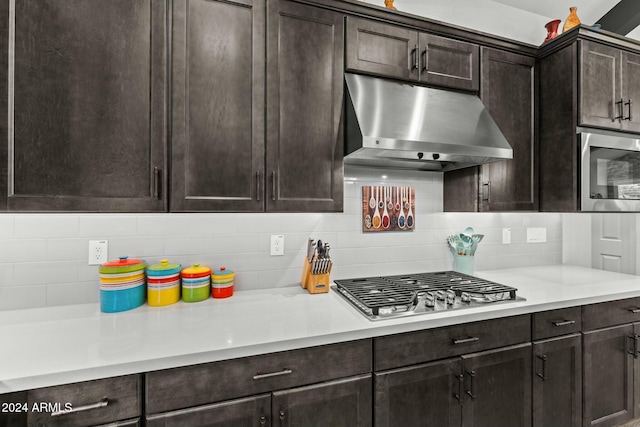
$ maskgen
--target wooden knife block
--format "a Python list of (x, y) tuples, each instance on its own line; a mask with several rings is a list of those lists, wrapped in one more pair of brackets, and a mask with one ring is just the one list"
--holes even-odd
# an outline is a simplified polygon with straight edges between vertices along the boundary
[(332, 267), (332, 263), (330, 263), (328, 272), (324, 274), (311, 274), (312, 263), (305, 257), (303, 271), (301, 281), (301, 286), (309, 291), (308, 292), (313, 294), (318, 293), (325, 293), (329, 291), (330, 285), (330, 274)]

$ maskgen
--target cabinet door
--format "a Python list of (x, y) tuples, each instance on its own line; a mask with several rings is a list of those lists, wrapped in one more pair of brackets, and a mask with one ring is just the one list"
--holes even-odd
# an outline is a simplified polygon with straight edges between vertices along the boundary
[(201, 427), (235, 427), (239, 426), (252, 427), (267, 427), (271, 425), (271, 398), (270, 394), (264, 394), (225, 402), (170, 412), (146, 417), (146, 427), (163, 427), (178, 426)]
[(624, 101), (623, 110), (624, 119), (622, 121), (622, 129), (632, 132), (640, 133), (640, 55), (627, 52), (622, 52), (622, 62), (621, 83), (622, 97)]
[(537, 154), (534, 142), (534, 118), (535, 114), (534, 73), (535, 59), (520, 55), (487, 48), (482, 49), (482, 81), (481, 98), (500, 129), (513, 149), (513, 159), (484, 164), (481, 168), (481, 177), (482, 183), (479, 211), (488, 211), (538, 210)]
[(601, 329), (584, 333), (583, 340), (583, 395), (584, 399), (583, 410), (583, 424), (593, 426), (613, 426), (633, 418), (634, 414), (633, 396), (634, 368), (633, 341), (630, 337), (635, 333), (632, 325), (628, 324), (616, 327)]
[(269, 25), (267, 48), (267, 211), (343, 211), (343, 154), (344, 150), (342, 114), (344, 78), (343, 39), (343, 16), (337, 13), (309, 6), (283, 1), (269, 2)]
[(346, 69), (409, 80), (417, 80), (419, 75), (418, 68), (418, 33), (414, 30), (363, 19), (348, 17), (346, 33)]
[(620, 69), (621, 54), (619, 49), (588, 41), (581, 41), (580, 50), (579, 94), (578, 113), (579, 125), (587, 125), (608, 128), (619, 129), (622, 112), (620, 79), (619, 75)]
[(165, 160), (166, 122), (165, 118), (167, 37), (166, 2), (162, 0), (90, 0), (79, 2), (63, 0), (17, 0), (3, 3), (10, 9), (3, 17), (9, 36), (4, 54), (8, 61), (8, 119), (1, 157), (0, 196), (8, 209), (16, 211), (166, 211)]
[(294, 427), (298, 426), (313, 427), (322, 427), (326, 426), (339, 427), (372, 427), (372, 380), (370, 375), (281, 391), (273, 393), (272, 407), (273, 425), (281, 427)]
[(460, 425), (461, 417), (461, 382), (459, 377), (461, 369), (461, 362), (459, 358), (375, 374), (374, 381), (374, 391), (375, 427), (413, 426), (432, 427), (455, 427)]
[(264, 0), (186, 0), (173, 3), (172, 58), (173, 85), (172, 108), (172, 136), (171, 211), (264, 211), (264, 27)]
[(533, 347), (534, 353), (533, 361), (534, 365), (533, 386), (533, 427), (557, 426), (580, 427), (582, 423), (582, 342), (580, 333), (572, 335), (535, 342)]
[(486, 427), (505, 426), (520, 427), (531, 426), (531, 343), (516, 346), (463, 356), (464, 389), (466, 394), (466, 399), (463, 406), (462, 426)]
[(442, 86), (471, 91), (478, 91), (480, 78), (479, 72), (480, 50), (478, 45), (445, 38), (420, 32), (419, 39), (420, 58), (419, 62), (420, 72), (420, 81), (434, 85)]

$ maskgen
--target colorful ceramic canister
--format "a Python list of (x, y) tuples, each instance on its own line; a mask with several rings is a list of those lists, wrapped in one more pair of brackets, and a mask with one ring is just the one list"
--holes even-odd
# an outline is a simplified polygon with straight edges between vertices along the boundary
[(191, 267), (183, 269), (181, 274), (182, 278), (182, 299), (186, 302), (196, 302), (208, 299), (210, 294), (210, 284), (211, 270), (209, 267), (201, 266), (199, 264), (195, 264)]
[(213, 298), (225, 298), (229, 297), (233, 295), (235, 276), (235, 272), (226, 269), (223, 265), (219, 270), (215, 271), (212, 275), (212, 294)]
[(162, 259), (159, 264), (152, 265), (147, 268), (147, 301), (150, 306), (160, 306), (169, 305), (177, 302), (180, 298), (180, 279), (181, 265), (176, 263), (171, 263), (166, 259)]
[(101, 311), (107, 313), (120, 312), (136, 308), (144, 304), (145, 298), (146, 278), (145, 271), (146, 264), (140, 259), (131, 259), (124, 256), (116, 260), (110, 261), (101, 265), (99, 269), (100, 277), (100, 297)]

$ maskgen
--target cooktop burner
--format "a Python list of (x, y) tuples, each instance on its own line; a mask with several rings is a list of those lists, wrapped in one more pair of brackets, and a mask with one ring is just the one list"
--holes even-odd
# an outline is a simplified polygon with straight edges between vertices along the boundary
[(522, 297), (515, 295), (518, 289), (453, 271), (427, 273), (337, 280), (332, 288), (337, 291), (370, 320), (377, 320), (402, 316), (414, 315), (446, 310), (468, 308), (487, 303), (525, 301)]

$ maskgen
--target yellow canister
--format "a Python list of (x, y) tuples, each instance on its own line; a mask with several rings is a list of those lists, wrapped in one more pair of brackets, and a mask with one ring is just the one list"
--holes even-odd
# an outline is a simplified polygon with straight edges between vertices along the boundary
[(147, 301), (150, 306), (163, 306), (175, 303), (180, 300), (180, 277), (181, 265), (176, 263), (169, 263), (168, 259), (163, 259), (160, 263), (148, 267), (147, 272)]

